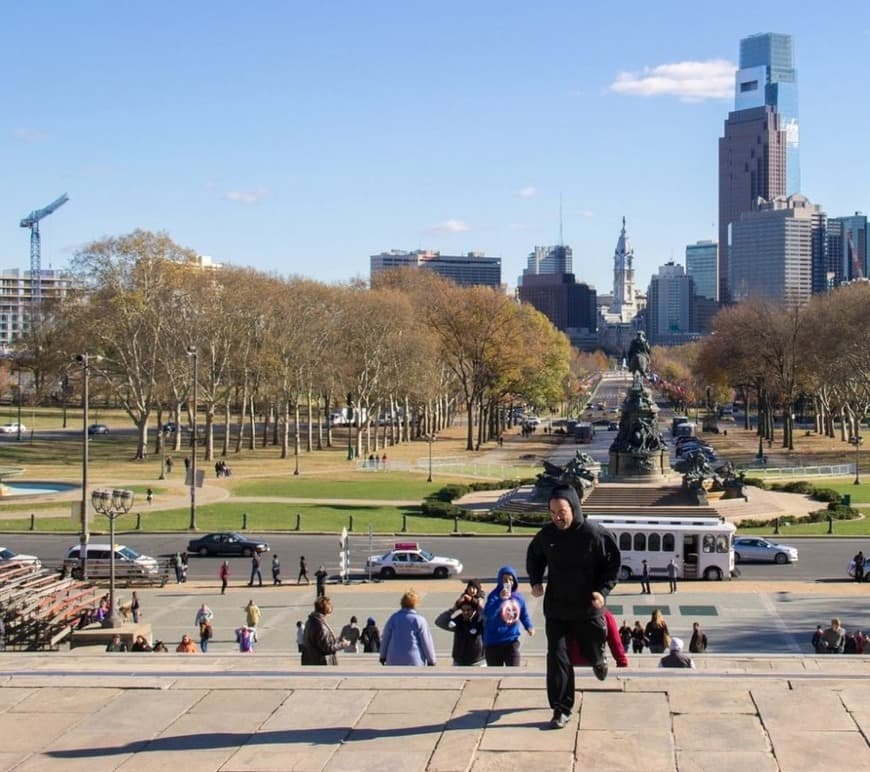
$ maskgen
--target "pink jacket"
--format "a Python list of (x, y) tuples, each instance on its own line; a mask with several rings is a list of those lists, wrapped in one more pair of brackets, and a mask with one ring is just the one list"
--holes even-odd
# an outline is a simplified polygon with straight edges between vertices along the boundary
[[(606, 608), (604, 610), (604, 617), (607, 629), (607, 642), (613, 657), (618, 667), (627, 667), (629, 662), (620, 637), (616, 620), (610, 610)], [(582, 656), (576, 642), (572, 637), (568, 644), (569, 654), (572, 664), (576, 665), (587, 666), (588, 663)]]

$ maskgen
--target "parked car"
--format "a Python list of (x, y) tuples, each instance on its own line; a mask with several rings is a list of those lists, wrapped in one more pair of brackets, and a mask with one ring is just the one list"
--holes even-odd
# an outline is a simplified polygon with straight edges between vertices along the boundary
[(31, 565), (35, 570), (41, 567), (41, 561), (38, 557), (33, 555), (16, 553), (10, 549), (4, 547), (0, 547), (0, 565), (5, 565), (15, 563), (26, 565)]
[(246, 537), (234, 532), (221, 532), (208, 534), (190, 541), (187, 548), (187, 552), (204, 557), (214, 555), (222, 555), (251, 557), (255, 552), (259, 554), (270, 551), (270, 545), (263, 541)]
[(5, 434), (16, 434), (20, 432), (24, 434), (27, 430), (25, 425), (14, 422), (0, 425), (0, 433)]
[[(125, 545), (114, 544), (115, 569), (118, 576), (124, 579), (135, 577), (148, 578), (156, 577), (159, 573), (159, 562), (154, 558), (140, 553), (136, 550)], [(108, 543), (89, 543), (87, 549), (87, 570), (88, 578), (109, 578), (111, 571), (112, 555), (113, 549)], [(75, 578), (80, 578), (80, 562), (81, 546), (77, 544), (67, 549), (65, 554), (63, 566)]]
[[(162, 431), (165, 433), (174, 433), (179, 430), (179, 428), (176, 423), (171, 421), (163, 424)], [(185, 432), (189, 432), (191, 427), (182, 424), (179, 431)]]
[(793, 563), (798, 561), (798, 550), (791, 546), (774, 543), (759, 537), (738, 537), (733, 540), (735, 562), (757, 561), (764, 562), (773, 562), (779, 564)]
[(103, 435), (109, 435), (109, 428), (104, 424), (93, 424), (88, 427), (88, 436)]
[(395, 544), (393, 549), (382, 555), (371, 556), (366, 562), (366, 568), (385, 579), (394, 577), (398, 575), (421, 574), (432, 575), (438, 578), (445, 578), (462, 573), (463, 567), (462, 563), (454, 558), (436, 556), (429, 552), (420, 548), (419, 544), (412, 542), (401, 542)]

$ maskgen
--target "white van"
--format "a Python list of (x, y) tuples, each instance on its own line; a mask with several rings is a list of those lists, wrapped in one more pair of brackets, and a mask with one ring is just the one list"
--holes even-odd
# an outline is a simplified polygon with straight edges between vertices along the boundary
[[(153, 578), (159, 575), (159, 565), (157, 559), (142, 554), (130, 547), (116, 544), (114, 549), (116, 577), (123, 579), (130, 578)], [(87, 547), (87, 573), (89, 578), (106, 578), (110, 577), (112, 549), (108, 543), (89, 543)], [(64, 570), (69, 572), (74, 578), (79, 578), (81, 545), (75, 545), (67, 549), (64, 560)]]

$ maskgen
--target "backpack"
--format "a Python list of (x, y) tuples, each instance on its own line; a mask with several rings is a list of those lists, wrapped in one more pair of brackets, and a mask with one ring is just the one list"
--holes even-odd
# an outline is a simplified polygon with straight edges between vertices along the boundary
[(201, 639), (211, 639), (213, 636), (213, 630), (211, 625), (207, 621), (203, 621), (205, 622), (200, 623), (200, 635)]

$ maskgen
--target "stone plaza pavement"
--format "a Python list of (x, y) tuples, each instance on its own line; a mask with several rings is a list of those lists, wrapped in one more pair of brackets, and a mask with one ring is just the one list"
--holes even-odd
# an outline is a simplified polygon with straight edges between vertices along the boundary
[(165, 770), (244, 772), (275, 770), (402, 770), (536, 770), (679, 770), (817, 770), (870, 767), (870, 660), (862, 656), (697, 656), (697, 671), (658, 670), (658, 655), (633, 656), (631, 668), (611, 671), (607, 681), (598, 683), (587, 669), (577, 668), (577, 707), (566, 730), (549, 730), (542, 657), (527, 657), (521, 669), (456, 669), (446, 661), (431, 669), (382, 668), (373, 655), (344, 655), (336, 668), (300, 668), (297, 654), (198, 656), (172, 654), (0, 654), (0, 770)]

